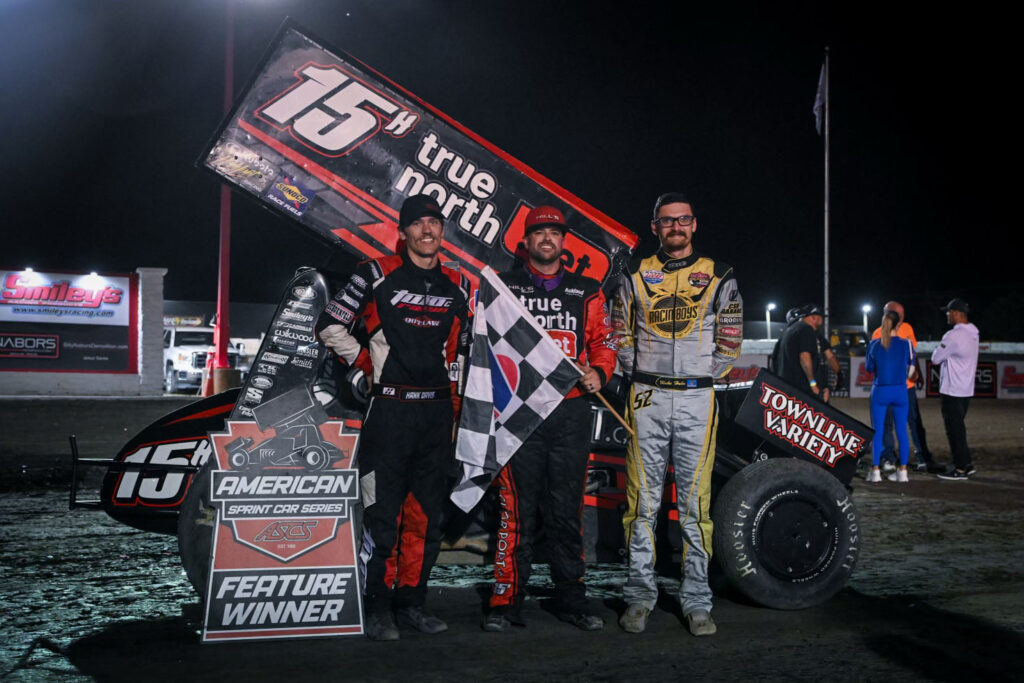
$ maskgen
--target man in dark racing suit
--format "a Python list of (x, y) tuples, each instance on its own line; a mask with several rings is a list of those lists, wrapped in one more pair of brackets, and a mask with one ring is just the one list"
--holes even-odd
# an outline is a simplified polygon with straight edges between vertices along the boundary
[[(404, 239), (396, 255), (363, 261), (323, 312), (317, 326), (320, 337), (343, 361), (371, 373), (372, 398), (361, 430), (358, 460), (364, 524), (360, 560), (364, 585), (367, 637), (376, 640), (398, 640), (399, 634), (395, 620), (428, 634), (447, 630), (447, 624), (424, 609), (427, 578), (440, 550), (440, 518), (446, 491), (454, 422), (458, 407), (457, 381), (468, 328), (468, 282), (464, 275), (439, 263), (444, 216), (434, 198), (418, 194), (404, 201), (398, 225)], [(358, 320), (363, 319), (369, 340), (365, 350), (352, 334)]]
[(543, 521), (552, 576), (555, 586), (555, 614), (585, 631), (602, 629), (604, 620), (590, 612), (586, 600), (581, 516), (592, 420), (585, 394), (599, 391), (613, 373), (617, 356), (609, 341), (609, 328), (605, 298), (597, 281), (568, 272), (561, 261), (566, 224), (559, 209), (543, 205), (531, 210), (526, 218), (524, 239), (527, 257), (523, 267), (500, 275), (501, 279), (584, 374), (566, 398), (520, 447), (498, 476), (500, 515), (494, 566), (495, 585), (490, 600), (491, 611), (481, 627), (488, 631), (506, 631), (512, 623), (522, 626), (521, 605), (530, 575), (538, 511)]

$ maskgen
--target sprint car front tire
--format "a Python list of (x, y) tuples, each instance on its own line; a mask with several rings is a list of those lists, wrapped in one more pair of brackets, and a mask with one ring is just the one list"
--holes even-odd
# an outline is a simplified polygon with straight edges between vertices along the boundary
[(211, 473), (212, 469), (208, 464), (197, 472), (187, 491), (179, 512), (178, 523), (178, 541), (180, 558), (189, 580), (201, 598), (205, 600), (209, 574), (216, 512), (210, 501)]
[(714, 553), (725, 574), (741, 593), (761, 605), (778, 609), (800, 609), (819, 604), (829, 599), (845, 585), (856, 564), (860, 546), (859, 519), (849, 493), (837, 479), (815, 465), (792, 458), (771, 458), (744, 467), (726, 483), (713, 504)]

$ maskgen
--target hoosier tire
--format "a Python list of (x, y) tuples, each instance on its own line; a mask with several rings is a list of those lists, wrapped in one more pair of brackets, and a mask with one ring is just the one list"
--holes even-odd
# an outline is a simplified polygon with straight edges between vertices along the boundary
[(211, 468), (208, 463), (196, 473), (195, 478), (191, 483), (179, 511), (178, 524), (178, 541), (180, 558), (189, 580), (201, 598), (205, 600), (209, 576), (214, 527), (216, 520), (215, 508), (210, 504)]
[(855, 566), (860, 546), (859, 519), (849, 493), (839, 481), (818, 467), (796, 459), (774, 458), (755, 463), (742, 469), (726, 483), (713, 505), (715, 556), (727, 576), (740, 592), (759, 604), (778, 609), (800, 609), (823, 603), (844, 586)]

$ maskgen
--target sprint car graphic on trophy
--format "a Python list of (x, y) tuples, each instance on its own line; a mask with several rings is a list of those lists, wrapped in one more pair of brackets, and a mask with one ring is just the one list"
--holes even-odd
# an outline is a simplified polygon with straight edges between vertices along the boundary
[(305, 467), (312, 470), (324, 470), (343, 455), (336, 446), (323, 438), (318, 426), (327, 421), (327, 416), (322, 407), (308, 391), (298, 388), (253, 409), (254, 418), (261, 431), (265, 432), (272, 429), (275, 435), (271, 438), (256, 443), (252, 437), (242, 436), (225, 445), (231, 467), (235, 469), (275, 467)]

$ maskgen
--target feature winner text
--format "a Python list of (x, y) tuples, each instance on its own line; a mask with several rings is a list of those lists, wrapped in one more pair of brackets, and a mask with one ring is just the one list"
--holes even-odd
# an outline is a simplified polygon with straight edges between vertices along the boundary
[(219, 571), (213, 573), (210, 596), (212, 608), (207, 626), (208, 630), (228, 630), (275, 627), (340, 626), (358, 623), (358, 601), (353, 592), (356, 588), (354, 567), (339, 568), (317, 568), (269, 572)]

